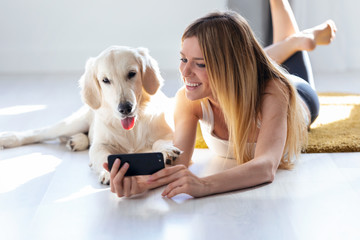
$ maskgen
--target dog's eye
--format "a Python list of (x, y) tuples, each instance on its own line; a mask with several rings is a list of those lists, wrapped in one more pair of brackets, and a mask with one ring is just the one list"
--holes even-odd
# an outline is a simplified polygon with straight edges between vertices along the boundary
[(105, 77), (102, 81), (106, 84), (110, 84), (110, 80), (109, 79)]
[(132, 71), (131, 70), (128, 74), (128, 79), (129, 79), (133, 78), (136, 74), (136, 72)]

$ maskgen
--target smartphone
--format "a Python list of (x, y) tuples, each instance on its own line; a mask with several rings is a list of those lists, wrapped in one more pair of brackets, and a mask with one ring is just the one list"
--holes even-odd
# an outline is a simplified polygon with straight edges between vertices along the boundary
[(126, 173), (125, 176), (148, 175), (150, 175), (166, 167), (165, 166), (163, 155), (161, 152), (151, 152), (147, 153), (143, 153), (121, 154), (108, 155), (108, 166), (110, 171), (115, 161), (115, 159), (119, 158), (121, 162), (122, 167), (125, 162), (129, 162), (129, 168)]

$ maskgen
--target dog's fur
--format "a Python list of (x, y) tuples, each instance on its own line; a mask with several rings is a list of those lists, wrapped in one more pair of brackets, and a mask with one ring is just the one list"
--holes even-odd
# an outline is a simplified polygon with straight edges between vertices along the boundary
[[(67, 140), (67, 146), (74, 151), (86, 150), (89, 146), (90, 165), (99, 175), (99, 181), (104, 184), (109, 184), (109, 174), (102, 166), (109, 154), (142, 152), (151, 151), (162, 152), (166, 160), (174, 161), (180, 155), (180, 150), (173, 146), (171, 141), (173, 132), (165, 120), (164, 111), (161, 109), (168, 100), (159, 89), (163, 81), (156, 61), (149, 55), (147, 49), (114, 46), (105, 50), (98, 56), (87, 61), (84, 74), (80, 79), (81, 93), (84, 105), (81, 109), (69, 117), (52, 126), (44, 128), (22, 132), (12, 132), (0, 133), (0, 147), (7, 148), (58, 138)], [(130, 130), (125, 130), (120, 120), (128, 117), (135, 117), (135, 126)]]

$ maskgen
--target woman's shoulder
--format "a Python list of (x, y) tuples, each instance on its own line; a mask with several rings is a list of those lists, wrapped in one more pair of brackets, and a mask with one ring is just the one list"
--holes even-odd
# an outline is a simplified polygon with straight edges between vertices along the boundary
[(202, 115), (201, 100), (189, 100), (186, 96), (186, 91), (184, 87), (181, 87), (176, 94), (175, 98), (176, 100), (176, 107), (175, 111), (177, 112), (181, 112), (183, 114), (190, 114), (196, 116), (200, 120)]
[[(273, 110), (275, 109), (279, 110), (282, 109), (287, 109), (288, 104), (289, 100), (289, 93), (288, 89), (284, 83), (281, 79), (274, 78), (269, 80), (261, 97), (261, 114), (262, 116), (265, 112), (277, 112)], [(267, 110), (272, 109), (271, 111)]]
[(270, 79), (267, 83), (264, 90), (263, 97), (267, 97), (272, 96), (272, 98), (276, 98), (286, 102), (288, 101), (289, 91), (288, 85), (287, 87), (284, 81), (278, 78), (272, 78), (274, 79)]

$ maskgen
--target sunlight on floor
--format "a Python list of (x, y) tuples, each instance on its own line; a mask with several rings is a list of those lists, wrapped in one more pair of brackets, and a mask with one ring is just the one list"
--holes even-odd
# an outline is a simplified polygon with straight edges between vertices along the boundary
[(85, 197), (85, 196), (99, 192), (106, 191), (109, 189), (107, 188), (97, 189), (89, 185), (79, 190), (79, 191), (72, 194), (67, 197), (62, 198), (55, 201), (56, 202), (65, 202), (80, 198)]
[(319, 115), (315, 122), (312, 125), (313, 128), (321, 124), (318, 123), (324, 124), (327, 124), (342, 120), (348, 119), (354, 106), (350, 105), (335, 105), (337, 106), (331, 105), (328, 106), (324, 105), (326, 106), (321, 106)]
[(191, 237), (191, 228), (189, 228), (190, 223), (189, 222), (184, 220), (180, 218), (176, 219), (170, 219), (174, 221), (169, 221), (165, 223), (165, 226), (163, 230), (165, 232), (163, 233), (164, 239), (170, 239), (175, 240), (190, 239)]
[(46, 109), (47, 107), (47, 105), (18, 105), (16, 106), (8, 107), (0, 109), (0, 115), (16, 115), (31, 112)]
[(345, 120), (349, 118), (351, 114), (353, 109), (356, 104), (360, 104), (360, 95), (349, 95), (343, 96), (345, 95), (340, 93), (338, 94), (333, 93), (329, 96), (320, 96), (319, 99), (321, 104), (320, 111), (319, 115), (315, 122), (312, 124), (312, 128), (316, 128), (318, 126), (326, 124), (333, 123), (337, 121)]
[(14, 158), (3, 160), (0, 161), (0, 193), (4, 193), (9, 192), (30, 181), (34, 179), (42, 176), (51, 172), (54, 172), (56, 167), (63, 161), (51, 155), (44, 155), (40, 153), (33, 153), (31, 154), (25, 155)]

